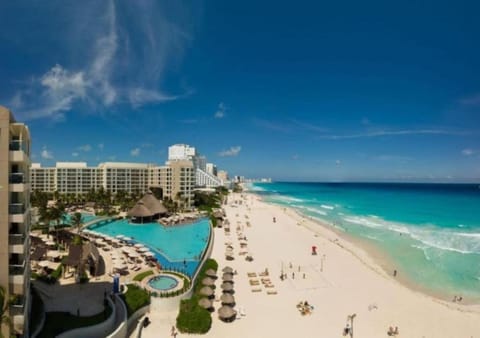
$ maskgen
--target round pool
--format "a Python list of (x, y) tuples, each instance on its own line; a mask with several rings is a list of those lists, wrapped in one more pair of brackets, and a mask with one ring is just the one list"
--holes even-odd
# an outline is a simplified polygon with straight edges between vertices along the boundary
[(157, 276), (151, 278), (148, 282), (148, 284), (150, 287), (159, 291), (168, 291), (173, 289), (177, 287), (179, 283), (179, 282), (175, 277), (168, 275), (163, 275), (165, 274)]

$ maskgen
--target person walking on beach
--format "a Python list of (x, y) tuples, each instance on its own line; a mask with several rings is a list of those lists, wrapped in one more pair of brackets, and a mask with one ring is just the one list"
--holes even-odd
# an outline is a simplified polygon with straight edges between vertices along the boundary
[(397, 270), (395, 269), (393, 273), (393, 276), (396, 277), (397, 275)]

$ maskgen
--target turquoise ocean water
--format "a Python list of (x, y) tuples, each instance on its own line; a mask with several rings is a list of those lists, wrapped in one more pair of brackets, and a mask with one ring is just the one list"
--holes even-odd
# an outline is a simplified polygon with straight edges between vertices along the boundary
[(476, 302), (480, 301), (480, 186), (476, 184), (428, 184), (342, 183), (257, 183), (248, 187), (268, 202), (291, 207), (304, 214), (329, 223), (341, 230), (370, 243), (383, 252), (403, 276), (423, 289), (427, 289), (436, 294), (446, 296), (461, 295), (465, 298)]

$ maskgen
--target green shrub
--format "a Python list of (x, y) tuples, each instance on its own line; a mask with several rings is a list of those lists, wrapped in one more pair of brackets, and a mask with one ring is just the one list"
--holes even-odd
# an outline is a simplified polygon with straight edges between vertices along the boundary
[(194, 293), (190, 299), (181, 301), (179, 314), (177, 317), (176, 325), (180, 332), (185, 333), (190, 333), (203, 334), (209, 331), (212, 321), (211, 315), (209, 311), (199, 306), (197, 301), (202, 297), (198, 292), (203, 286), (201, 282), (205, 276), (205, 271), (209, 269), (218, 270), (218, 263), (212, 259), (208, 259), (202, 267), (195, 282)]
[(57, 280), (61, 277), (63, 269), (63, 265), (61, 263), (50, 275), (52, 279)]
[(186, 300), (182, 300), (180, 304), (180, 311), (176, 321), (176, 325), (179, 331), (183, 333), (203, 334), (209, 331), (212, 321), (211, 315), (209, 311), (203, 308), (198, 305), (198, 297), (194, 296), (190, 299)]
[(132, 279), (135, 281), (141, 281), (148, 276), (149, 276), (154, 274), (153, 270), (149, 270), (138, 274)]
[(128, 315), (129, 317), (135, 312), (139, 309), (146, 305), (150, 304), (150, 293), (134, 284), (128, 284), (128, 289), (126, 293), (121, 296), (125, 303), (127, 308)]

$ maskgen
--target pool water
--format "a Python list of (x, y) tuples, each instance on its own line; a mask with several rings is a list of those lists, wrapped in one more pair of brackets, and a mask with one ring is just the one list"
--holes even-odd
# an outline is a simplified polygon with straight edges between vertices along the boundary
[[(84, 224), (96, 219), (98, 217), (92, 214), (85, 213), (81, 213), (82, 217), (82, 223)], [(71, 224), (71, 219), (73, 214), (68, 214), (68, 212), (65, 216), (65, 223), (67, 224)], [(55, 224), (55, 221), (52, 221), (52, 224)]]
[(173, 289), (178, 285), (178, 281), (174, 278), (170, 276), (162, 275), (160, 275), (149, 280), (148, 284), (153, 288), (162, 291), (167, 291)]
[(131, 237), (135, 242), (143, 244), (149, 248), (155, 255), (160, 264), (167, 269), (177, 270), (192, 276), (197, 268), (203, 253), (206, 248), (210, 234), (210, 224), (208, 219), (201, 219), (195, 222), (187, 224), (166, 227), (154, 222), (150, 223), (138, 224), (131, 223), (125, 219), (121, 219), (107, 223), (89, 226), (89, 229), (99, 233), (113, 237), (120, 235)]

